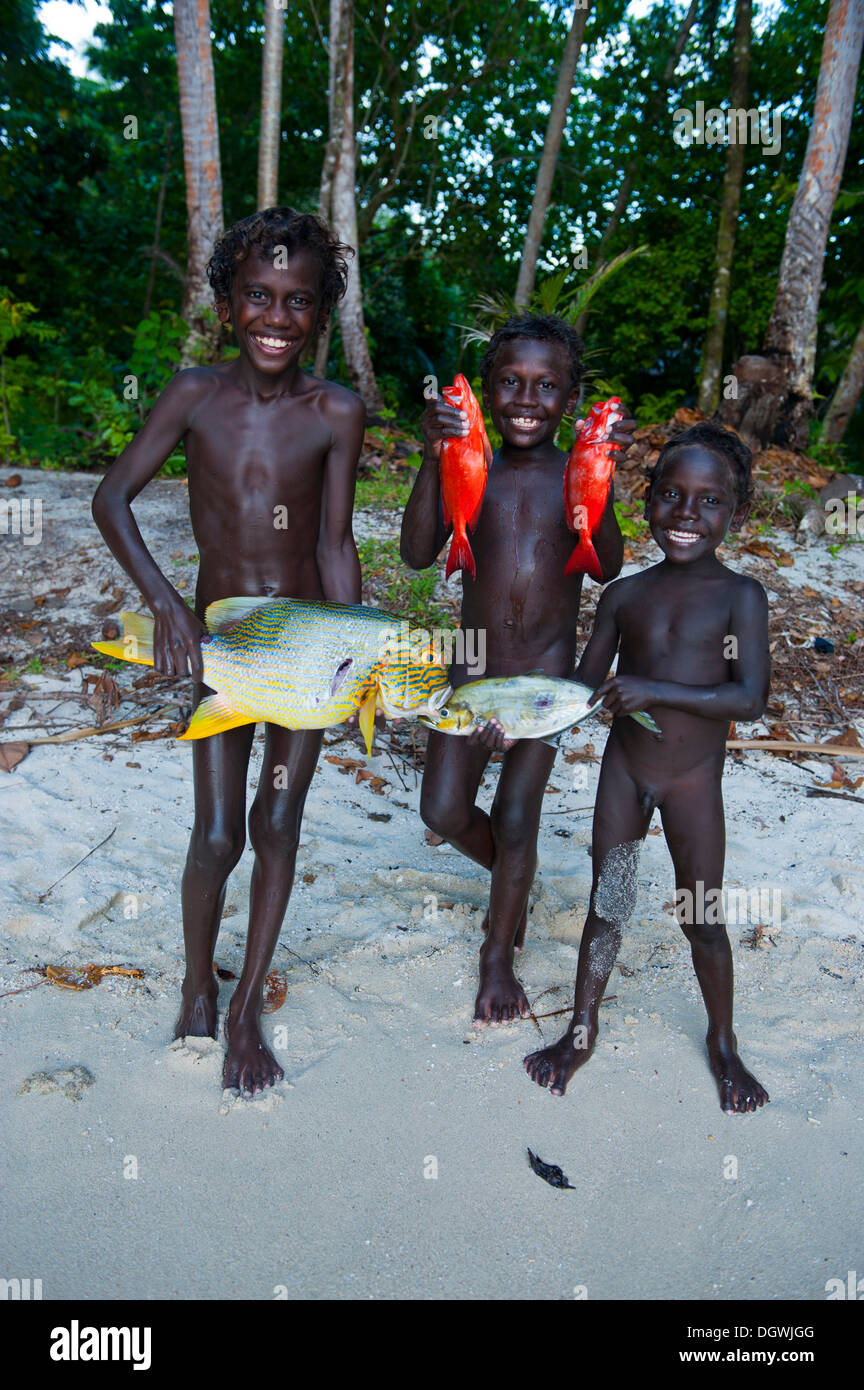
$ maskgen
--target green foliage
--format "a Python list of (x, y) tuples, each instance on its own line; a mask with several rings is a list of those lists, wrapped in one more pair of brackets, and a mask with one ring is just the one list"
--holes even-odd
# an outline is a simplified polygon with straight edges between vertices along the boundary
[(371, 538), (361, 542), (358, 548), (365, 584), (370, 588), (374, 603), (396, 616), (407, 619), (412, 625), (428, 628), (440, 628), (447, 625), (447, 616), (433, 598), (439, 575), (435, 566), (416, 574), (408, 569), (401, 560), (398, 541), (394, 539), (383, 541)]
[(642, 511), (637, 503), (627, 503), (616, 500), (613, 504), (615, 514), (622, 534), (626, 540), (645, 540), (649, 534), (649, 528)]

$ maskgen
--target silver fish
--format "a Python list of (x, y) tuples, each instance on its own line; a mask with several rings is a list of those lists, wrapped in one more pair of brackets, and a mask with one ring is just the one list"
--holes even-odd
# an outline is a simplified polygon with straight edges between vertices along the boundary
[[(513, 739), (550, 739), (600, 711), (602, 700), (589, 707), (588, 701), (593, 692), (591, 688), (581, 683), (535, 672), (525, 675), (485, 679), (463, 684), (445, 698), (439, 708), (421, 716), (419, 721), (439, 731), (459, 735), (467, 735), (494, 717), (502, 725), (506, 737)], [(639, 710), (630, 716), (649, 731), (660, 734), (661, 730), (648, 713)]]

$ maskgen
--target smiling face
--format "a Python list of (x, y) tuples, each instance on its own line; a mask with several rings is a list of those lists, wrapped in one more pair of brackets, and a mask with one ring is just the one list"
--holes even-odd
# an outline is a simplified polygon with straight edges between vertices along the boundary
[(217, 301), (217, 311), (222, 322), (231, 322), (242, 355), (248, 358), (258, 371), (273, 375), (298, 362), (318, 327), (321, 292), (321, 266), (316, 256), (308, 250), (301, 250), (290, 256), (252, 252), (237, 267), (231, 291), (230, 306), (226, 300)]
[(689, 564), (712, 556), (730, 528), (738, 529), (749, 511), (749, 504), (738, 507), (732, 470), (724, 460), (701, 445), (690, 445), (675, 451), (664, 461), (661, 472), (653, 483), (645, 513), (654, 539), (668, 560), (675, 564)]
[(516, 448), (533, 448), (554, 440), (563, 414), (575, 410), (578, 394), (572, 387), (569, 353), (561, 342), (514, 339), (501, 343), (490, 373), (488, 391), (484, 389), (484, 402), (490, 410), (493, 423), (505, 443)]

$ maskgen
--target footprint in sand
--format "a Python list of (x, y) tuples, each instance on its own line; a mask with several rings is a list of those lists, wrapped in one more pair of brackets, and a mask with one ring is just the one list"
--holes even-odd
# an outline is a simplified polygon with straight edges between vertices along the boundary
[(37, 1072), (28, 1077), (18, 1089), (18, 1094), (34, 1093), (44, 1095), (59, 1093), (74, 1101), (80, 1101), (85, 1091), (94, 1084), (95, 1078), (87, 1068), (81, 1065), (72, 1066)]

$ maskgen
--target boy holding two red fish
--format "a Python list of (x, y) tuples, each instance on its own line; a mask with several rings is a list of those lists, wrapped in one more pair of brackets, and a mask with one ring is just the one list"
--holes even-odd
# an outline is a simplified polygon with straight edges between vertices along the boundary
[[(513, 318), (492, 337), (481, 364), (483, 398), (503, 442), (489, 463), (464, 460), (464, 480), (452, 495), (448, 479), (448, 526), (440, 500), (442, 447), (467, 439), (475, 425), (467, 410), (438, 397), (430, 401), (422, 417), (425, 454), (403, 519), (401, 553), (409, 567), (422, 570), (433, 563), (454, 526), (454, 559), (463, 569), (462, 629), (485, 630), (488, 676), (515, 676), (540, 669), (552, 676), (571, 677), (574, 672), (582, 572), (564, 573), (573, 550), (572, 523), (561, 498), (566, 456), (554, 443), (563, 414), (576, 410), (581, 378), (582, 341), (567, 323), (550, 315)], [(491, 891), (480, 955), (480, 983), (475, 1005), (475, 1027), (508, 1022), (531, 1011), (514, 970), (514, 954), (524, 942), (529, 894), (536, 868), (536, 847), (543, 796), (555, 758), (555, 747), (538, 739), (505, 740), (501, 726), (491, 721), (463, 740), (430, 731), (420, 811), (427, 826), (491, 872)], [(611, 489), (604, 489), (601, 514), (591, 519), (590, 538), (602, 583), (616, 577), (622, 564), (623, 544), (613, 509)], [(493, 751), (505, 751), (498, 786), (490, 815), (475, 804), (481, 778)], [(609, 421), (608, 442), (614, 447), (630, 446), (635, 421), (621, 418)], [(449, 673), (454, 689), (474, 677), (458, 662)], [(485, 487), (479, 512), (475, 495), (481, 468)], [(471, 533), (463, 542), (463, 523)]]

